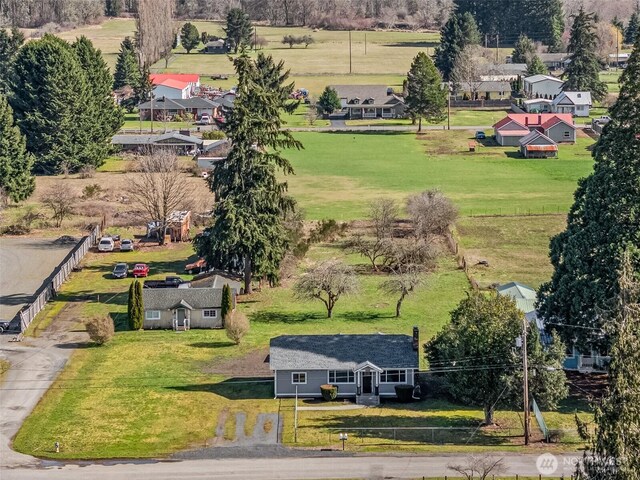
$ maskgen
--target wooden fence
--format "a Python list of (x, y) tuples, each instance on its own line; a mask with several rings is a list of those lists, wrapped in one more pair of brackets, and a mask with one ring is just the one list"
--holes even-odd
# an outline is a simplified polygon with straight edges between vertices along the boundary
[(464, 271), (471, 286), (475, 290), (479, 290), (479, 284), (475, 279), (469, 272), (468, 263), (466, 258), (460, 248), (458, 242), (454, 236), (453, 231), (453, 227), (449, 227), (446, 231), (445, 235), (449, 249), (455, 255), (458, 267)]
[(92, 230), (90, 234), (82, 238), (74, 248), (57, 267), (38, 290), (32, 302), (24, 307), (18, 314), (21, 333), (25, 331), (36, 316), (44, 307), (49, 299), (54, 297), (61, 286), (66, 280), (74, 268), (78, 265), (90, 248), (94, 246), (98, 241), (105, 224), (104, 218), (100, 225), (95, 226)]

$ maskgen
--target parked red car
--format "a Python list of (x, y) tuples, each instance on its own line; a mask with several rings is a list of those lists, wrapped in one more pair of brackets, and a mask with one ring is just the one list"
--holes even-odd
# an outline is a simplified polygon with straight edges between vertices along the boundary
[(133, 274), (134, 278), (143, 277), (147, 277), (149, 273), (149, 267), (148, 265), (143, 263), (138, 263), (140, 264), (135, 264), (135, 265), (133, 269)]

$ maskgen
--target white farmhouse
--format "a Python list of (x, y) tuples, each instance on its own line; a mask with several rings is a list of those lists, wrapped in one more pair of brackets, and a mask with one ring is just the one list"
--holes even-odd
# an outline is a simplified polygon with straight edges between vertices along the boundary
[(590, 109), (592, 106), (591, 92), (563, 92), (553, 99), (552, 106), (552, 111), (555, 113), (568, 113), (578, 117), (588, 117), (590, 114)]

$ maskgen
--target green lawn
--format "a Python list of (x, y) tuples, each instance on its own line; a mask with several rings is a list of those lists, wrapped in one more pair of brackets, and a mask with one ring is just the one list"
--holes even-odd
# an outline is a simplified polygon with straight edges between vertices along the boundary
[(621, 70), (616, 71), (609, 71), (600, 73), (600, 80), (605, 82), (607, 85), (609, 93), (619, 93), (620, 87), (618, 82), (621, 74)]
[[(460, 245), (467, 260), (470, 273), (482, 287), (486, 288), (493, 284), (517, 281), (537, 288), (540, 284), (549, 280), (552, 273), (552, 268), (548, 257), (550, 237), (564, 229), (566, 222), (565, 215), (547, 215), (541, 216), (497, 217), (468, 217), (458, 220), (457, 227)], [(476, 264), (483, 259), (489, 262), (489, 267)]]
[[(471, 110), (457, 109), (452, 109), (451, 116), (451, 126), (492, 126), (500, 120), (505, 117), (508, 111), (503, 109), (475, 109)], [(350, 126), (369, 125), (413, 125), (410, 119), (378, 119), (376, 120), (347, 120), (346, 124)], [(434, 125), (447, 125), (447, 119)], [(423, 126), (429, 126), (434, 124), (428, 123), (423, 121)]]
[(515, 147), (481, 146), (476, 153), (468, 153), (468, 143), (473, 136), (474, 131), (431, 131), (419, 136), (412, 132), (360, 133), (349, 132), (333, 133), (302, 132), (295, 135), (306, 146), (304, 151), (291, 151), (286, 154), (292, 161), (296, 174), (288, 178), (290, 190), (310, 219), (330, 218), (345, 219), (362, 218), (370, 201), (381, 196), (388, 196), (403, 201), (409, 194), (432, 188), (438, 188), (453, 199), (458, 206), (462, 215), (566, 212), (571, 204), (578, 179), (589, 174), (592, 168), (592, 161), (589, 150), (594, 140), (581, 136), (575, 145), (561, 145), (559, 159), (527, 160), (517, 157)]

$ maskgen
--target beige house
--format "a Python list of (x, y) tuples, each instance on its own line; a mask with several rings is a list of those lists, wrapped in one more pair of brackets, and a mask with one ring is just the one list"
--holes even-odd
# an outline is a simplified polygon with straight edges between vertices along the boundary
[[(222, 288), (144, 288), (143, 293), (144, 316), (143, 329), (161, 329), (188, 330), (192, 328), (206, 328), (210, 329), (223, 327), (223, 320), (221, 316)], [(232, 301), (235, 306), (235, 294), (232, 289)]]

